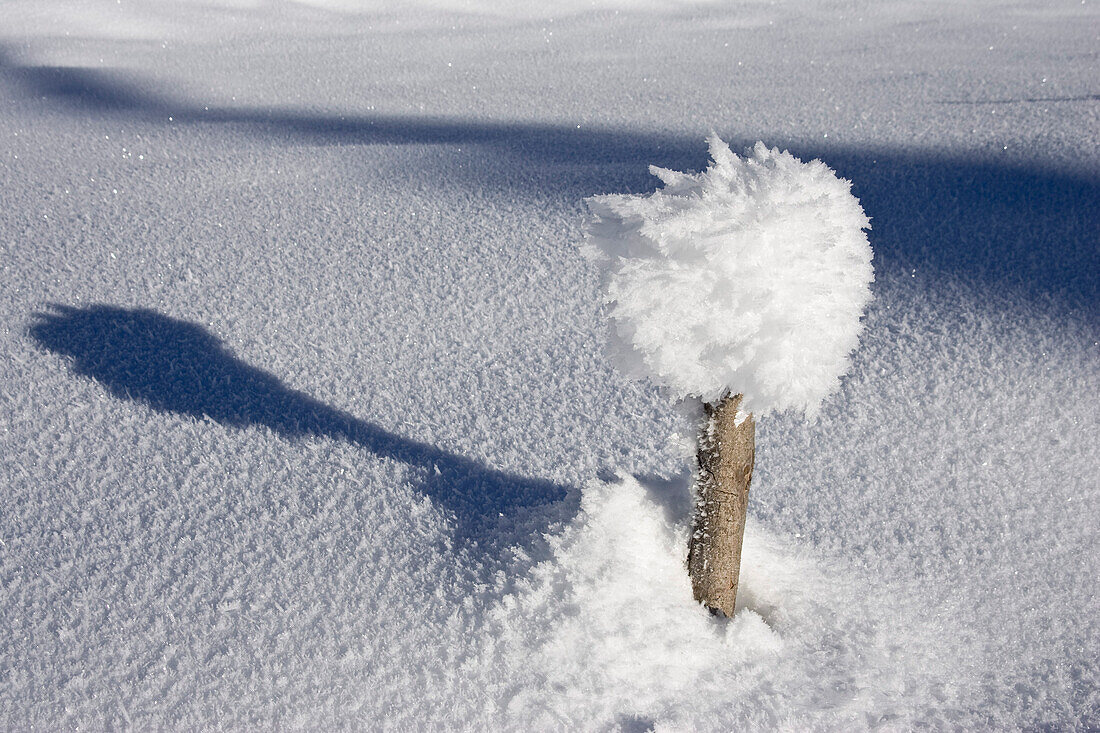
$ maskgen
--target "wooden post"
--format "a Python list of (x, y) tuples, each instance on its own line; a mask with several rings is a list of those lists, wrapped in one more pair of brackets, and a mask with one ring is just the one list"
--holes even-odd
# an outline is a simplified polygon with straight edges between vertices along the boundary
[(698, 469), (694, 488), (695, 500), (692, 534), (689, 542), (688, 567), (695, 598), (717, 614), (732, 617), (734, 613), (749, 488), (755, 459), (755, 424), (751, 414), (736, 422), (742, 394), (725, 397), (715, 405), (705, 402), (706, 421), (700, 432), (697, 451)]

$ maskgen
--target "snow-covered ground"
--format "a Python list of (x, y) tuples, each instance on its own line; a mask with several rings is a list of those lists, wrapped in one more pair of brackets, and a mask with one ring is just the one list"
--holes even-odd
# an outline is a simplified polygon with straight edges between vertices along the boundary
[[(1100, 240), (1100, 13), (1093, 2), (826, 0), (763, 2), (518, 2), (353, 2), (8, 0), (0, 17), (0, 728), (286, 728), (623, 729), (1097, 728), (1100, 724), (1100, 486)], [(701, 170), (712, 129), (741, 150), (758, 140), (825, 162), (849, 180), (872, 222), (875, 290), (851, 372), (814, 421), (780, 413), (760, 420), (739, 615), (724, 624), (693, 604), (684, 566), (688, 522), (682, 416), (657, 389), (616, 374), (607, 357), (597, 275), (581, 254), (586, 196), (654, 190), (647, 166)]]

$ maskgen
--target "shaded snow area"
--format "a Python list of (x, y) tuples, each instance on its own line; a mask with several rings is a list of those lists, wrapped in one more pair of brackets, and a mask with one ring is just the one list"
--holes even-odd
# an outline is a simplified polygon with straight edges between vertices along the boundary
[[(616, 730), (1094, 729), (1100, 726), (1099, 488), (1100, 297), (1100, 102), (1096, 86), (1097, 12), (1091, 3), (753, 2), (573, 2), (553, 17), (536, 2), (200, 2), (10, 1), (0, 27), (0, 729)], [(685, 567), (692, 426), (664, 392), (611, 366), (599, 269), (583, 255), (588, 196), (652, 194), (660, 185), (647, 170), (705, 171), (711, 130), (741, 154), (757, 141), (836, 171), (871, 221), (874, 280), (850, 368), (813, 418), (778, 410), (760, 419), (737, 615), (723, 622), (693, 603)]]

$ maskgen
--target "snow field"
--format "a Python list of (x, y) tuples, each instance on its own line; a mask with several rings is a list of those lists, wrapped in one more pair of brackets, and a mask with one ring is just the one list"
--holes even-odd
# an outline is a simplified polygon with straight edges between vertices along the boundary
[[(116, 5), (9, 3), (0, 68), (0, 681), (2, 728), (451, 728), (787, 729), (1096, 727), (1100, 722), (1097, 494), (1097, 295), (1095, 12), (1090, 6), (869, 4), (716, 6), (663, 13), (597, 12), (559, 19), (329, 12), (304, 6)], [(761, 421), (744, 567), (745, 609), (725, 628), (693, 606), (675, 569), (684, 557), (683, 422), (657, 390), (619, 376), (604, 357), (598, 278), (579, 253), (586, 196), (653, 191), (647, 166), (703, 171), (705, 132), (713, 127), (738, 150), (757, 140), (824, 162), (848, 180), (870, 219), (876, 283), (851, 370), (814, 420), (776, 413)]]

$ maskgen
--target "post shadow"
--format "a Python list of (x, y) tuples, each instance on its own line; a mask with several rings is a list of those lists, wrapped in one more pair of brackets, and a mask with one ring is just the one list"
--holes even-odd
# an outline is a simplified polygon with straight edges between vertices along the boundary
[(346, 441), (381, 457), (395, 459), (421, 470), (420, 490), (456, 513), (460, 535), (492, 523), (502, 514), (563, 500), (568, 488), (550, 481), (510, 474), (428, 444), (402, 437), (284, 385), (273, 375), (236, 358), (216, 336), (203, 327), (149, 310), (97, 305), (79, 308), (53, 304), (49, 311), (37, 313), (27, 332), (39, 345), (70, 360), (72, 372), (98, 380), (115, 398), (141, 402), (159, 411), (212, 420), (230, 427), (266, 426), (288, 440), (314, 436)]

